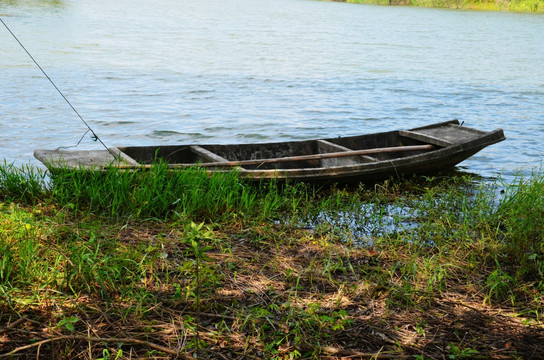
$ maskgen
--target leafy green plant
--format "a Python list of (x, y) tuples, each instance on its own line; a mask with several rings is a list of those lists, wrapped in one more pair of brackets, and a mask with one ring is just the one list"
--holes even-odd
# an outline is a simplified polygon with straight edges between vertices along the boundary
[(75, 324), (81, 320), (77, 317), (75, 316), (72, 316), (68, 317), (64, 317), (57, 323), (57, 327), (63, 327), (70, 332), (74, 332), (75, 328)]
[(487, 295), (483, 302), (489, 302), (493, 299), (499, 299), (501, 300), (505, 298), (507, 294), (510, 294), (514, 284), (514, 278), (504, 272), (501, 268), (497, 268), (488, 276), (486, 281), (487, 285)]
[(456, 360), (457, 359), (478, 358), (480, 358), (478, 350), (473, 349), (469, 347), (465, 348), (461, 348), (450, 342), (449, 347), (450, 351), (449, 352), (448, 358)]
[(102, 357), (101, 357), (96, 360), (111, 360), (111, 359), (115, 360), (122, 359), (123, 357), (123, 353), (122, 349), (118, 349), (115, 354), (115, 357), (112, 357), (112, 353), (111, 355), (110, 352), (107, 348), (102, 350)]
[[(212, 240), (214, 237), (211, 228), (204, 225), (204, 223), (197, 224), (193, 222), (189, 222), (185, 226), (184, 242), (188, 245), (195, 259), (194, 264), (195, 283), (194, 287), (196, 314), (196, 321), (198, 325), (201, 310), (200, 306), (202, 279), (203, 273), (213, 276), (214, 272), (202, 264), (205, 262), (211, 260), (206, 254), (206, 251), (211, 250), (212, 248), (201, 243), (207, 240)], [(193, 340), (197, 353), (206, 343), (200, 339), (198, 328), (195, 331), (195, 339)]]

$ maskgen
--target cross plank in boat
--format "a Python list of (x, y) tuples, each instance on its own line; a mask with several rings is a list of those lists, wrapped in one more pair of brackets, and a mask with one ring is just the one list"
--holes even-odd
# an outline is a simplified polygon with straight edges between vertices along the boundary
[(220, 163), (227, 163), (230, 161), (212, 152), (201, 147), (196, 145), (192, 145), (191, 147), (190, 145), (190, 150), (194, 153), (198, 155), (207, 161), (215, 162)]
[[(346, 152), (353, 151), (353, 149), (348, 148), (338, 144), (333, 143), (329, 141), (320, 138), (317, 142), (319, 146), (320, 152), (328, 152), (326, 151), (333, 152)], [(367, 155), (362, 155), (357, 158), (351, 160), (355, 163), (361, 163), (374, 162), (379, 161), (375, 158)], [(331, 163), (327, 166), (334, 166), (334, 163)], [(344, 163), (338, 165), (346, 165)], [(360, 161), (364, 159), (366, 161)], [(332, 160), (327, 160), (330, 161)]]
[(430, 135), (414, 131), (404, 130), (400, 130), (398, 135), (416, 140), (443, 147), (451, 146), (453, 143)]
[(117, 158), (121, 160), (123, 162), (130, 165), (139, 165), (139, 163), (135, 160), (126, 154), (121, 151), (116, 147), (110, 147), (109, 149), (109, 153), (111, 154), (115, 154)]

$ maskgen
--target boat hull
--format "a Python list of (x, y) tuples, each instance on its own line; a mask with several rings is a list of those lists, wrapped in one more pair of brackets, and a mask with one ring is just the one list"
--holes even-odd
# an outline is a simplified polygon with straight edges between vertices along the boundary
[(180, 145), (120, 147), (96, 151), (37, 150), (34, 155), (51, 169), (68, 168), (102, 171), (111, 165), (129, 170), (144, 169), (158, 161), (166, 162), (173, 168), (204, 167), (210, 172), (226, 172), (236, 168), (242, 177), (252, 181), (269, 180), (273, 179), (323, 183), (327, 182), (350, 183), (368, 181), (409, 174), (430, 174), (453, 167), (488, 146), (505, 139), (502, 129), (487, 132), (461, 126), (457, 120), (453, 120), (418, 128), (365, 135), (303, 141), (225, 145)]

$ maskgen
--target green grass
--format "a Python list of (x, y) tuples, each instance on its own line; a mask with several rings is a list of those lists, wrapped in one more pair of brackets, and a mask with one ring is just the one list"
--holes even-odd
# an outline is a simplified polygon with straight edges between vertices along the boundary
[(3, 198), (11, 200), (17, 200), (30, 201), (42, 199), (45, 191), (47, 191), (45, 183), (46, 173), (32, 166), (28, 165), (18, 168), (13, 164), (9, 164), (4, 161), (4, 163), (0, 165), (0, 199)]
[(168, 219), (174, 216), (186, 218), (211, 219), (234, 217), (238, 216), (262, 219), (275, 218), (285, 207), (294, 206), (305, 190), (298, 185), (282, 189), (274, 182), (260, 186), (255, 186), (241, 181), (236, 172), (208, 174), (204, 169), (183, 169), (172, 171), (164, 164), (159, 164), (146, 171), (127, 172), (112, 167), (106, 173), (75, 171), (62, 171), (52, 175), (52, 188), (50, 194), (56, 203), (76, 209), (80, 209), (105, 216)]
[(254, 358), (283, 359), (333, 357), (378, 358), (382, 357), (445, 358), (524, 358), (542, 350), (542, 307), (544, 303), (544, 199), (544, 172), (540, 171), (509, 184), (481, 182), (472, 177), (396, 179), (354, 187), (263, 184), (255, 186), (244, 182), (234, 173), (210, 176), (199, 168), (170, 173), (162, 164), (144, 172), (124, 172), (113, 170), (100, 174), (67, 171), (51, 175), (31, 167), (18, 168), (4, 163), (0, 173), (0, 358), (12, 356), (61, 358), (165, 358), (174, 355), (208, 358)]
[(500, 235), (501, 252), (500, 258), (507, 266), (517, 268), (516, 277), (526, 277), (543, 280), (544, 272), (544, 195), (544, 177), (540, 171), (529, 178), (521, 177), (515, 182), (506, 187), (504, 195), (501, 199), (497, 210), (494, 214), (493, 220)]

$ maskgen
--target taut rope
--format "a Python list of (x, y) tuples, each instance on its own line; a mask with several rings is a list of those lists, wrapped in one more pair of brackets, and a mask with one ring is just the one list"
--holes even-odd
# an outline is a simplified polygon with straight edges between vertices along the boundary
[[(115, 157), (116, 155), (110, 151), (108, 147), (104, 143), (98, 136), (90, 126), (83, 118), (80, 114), (70, 102), (63, 93), (52, 80), (44, 70), (38, 63), (18, 38), (7, 25), (0, 17), (0, 21), (31, 59), (53, 86), (71, 108), (88, 129), (83, 136), (89, 132), (91, 132), (93, 141), (99, 141), (106, 150)], [(81, 141), (81, 139), (79, 140), (78, 145)]]

